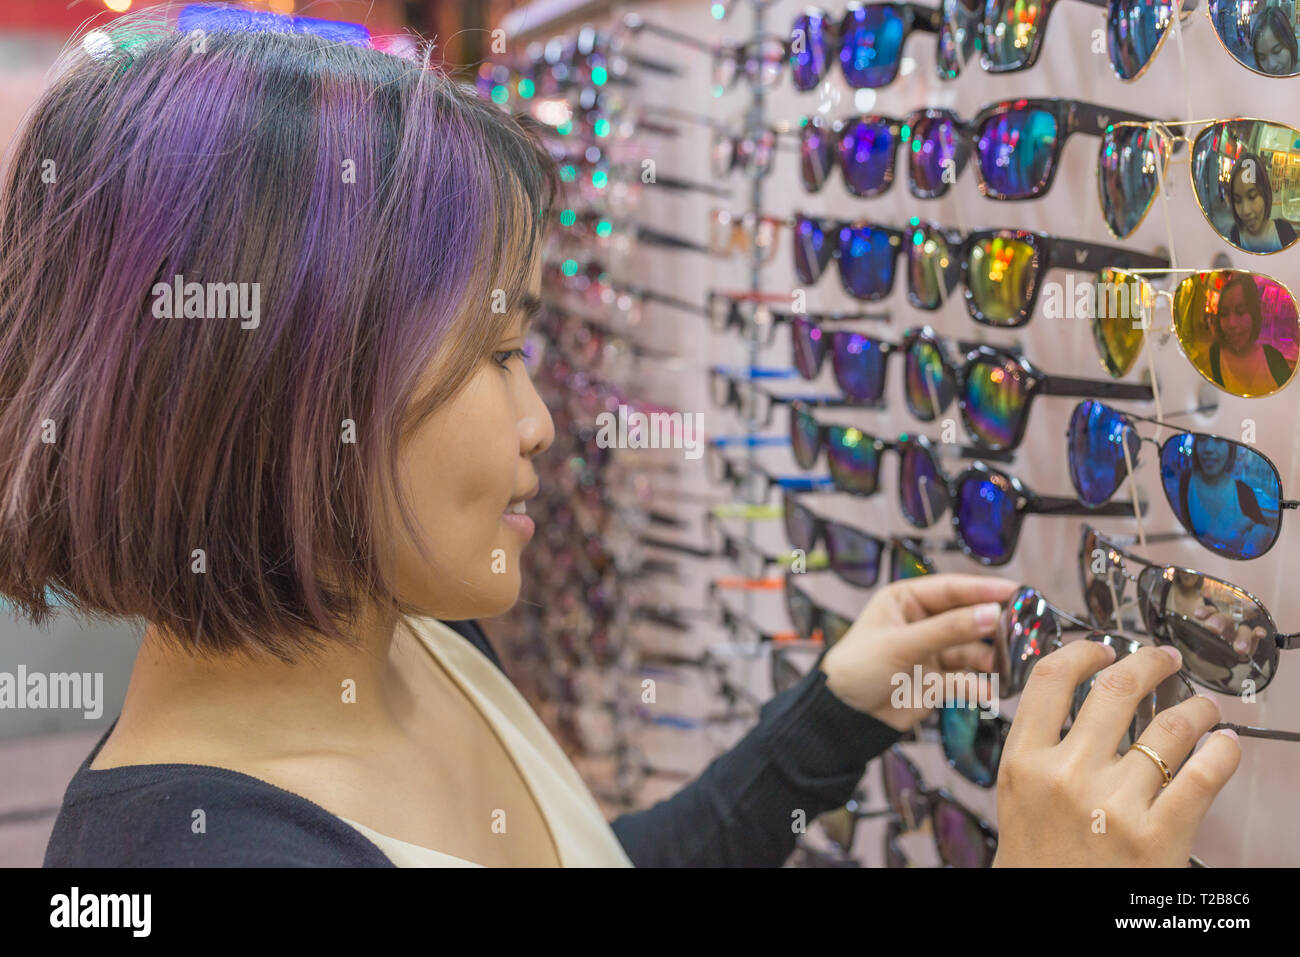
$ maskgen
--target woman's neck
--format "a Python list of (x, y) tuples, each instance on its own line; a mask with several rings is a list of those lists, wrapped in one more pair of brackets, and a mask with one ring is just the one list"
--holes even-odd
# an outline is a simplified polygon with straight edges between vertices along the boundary
[(118, 727), (127, 751), (153, 755), (145, 761), (136, 761), (119, 747), (109, 763), (208, 763), (230, 766), (231, 760), (257, 762), (370, 746), (382, 735), (400, 733), (414, 702), (409, 683), (415, 644), (405, 629), (399, 628), (397, 616), (375, 614), (349, 629), (360, 640), (356, 648), (328, 644), (326, 652), (289, 664), (269, 656), (206, 658), (193, 656), (165, 642), (155, 627), (147, 630), (134, 667)]

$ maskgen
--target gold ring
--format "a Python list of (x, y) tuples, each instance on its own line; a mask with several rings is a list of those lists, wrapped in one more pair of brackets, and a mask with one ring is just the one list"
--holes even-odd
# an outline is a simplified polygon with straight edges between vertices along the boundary
[(1143, 753), (1155, 763), (1163, 777), (1161, 788), (1167, 787), (1173, 778), (1173, 774), (1166, 762), (1151, 748), (1139, 743), (1135, 743), (1130, 746), (1130, 751), (1137, 750)]

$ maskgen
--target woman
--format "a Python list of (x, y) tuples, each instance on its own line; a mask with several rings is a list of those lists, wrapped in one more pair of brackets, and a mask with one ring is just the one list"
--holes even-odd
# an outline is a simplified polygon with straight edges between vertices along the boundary
[[(73, 49), (16, 143), (0, 200), (0, 440), (5, 549), (0, 549), (0, 590), (39, 622), (49, 613), (47, 590), (88, 614), (137, 617), (147, 626), (121, 714), (70, 783), (46, 855), (46, 865), (777, 865), (791, 852), (797, 811), (810, 818), (847, 801), (867, 762), (925, 717), (925, 709), (890, 706), (893, 674), (991, 668), (986, 636), (1015, 583), (984, 577), (932, 576), (878, 590), (852, 628), (802, 681), (769, 701), (756, 728), (674, 798), (607, 824), (574, 768), (503, 673), (474, 618), (502, 614), (517, 600), (519, 556), (534, 531), (526, 504), (538, 489), (533, 461), (553, 441), (552, 423), (520, 361), (554, 181), (547, 154), (498, 110), (418, 63), (305, 35), (212, 32), (203, 45), (134, 17), (103, 41)], [(1106, 671), (1115, 701), (1080, 718), (1064, 742), (1019, 719), (1008, 745), (1002, 863), (1183, 864), (1205, 809), (1240, 761), (1231, 736), (1216, 732), (1168, 789), (1150, 758), (1100, 747), (1115, 720), (1127, 725), (1141, 694), (1178, 667), (1177, 658), (1150, 648)], [(198, 283), (258, 283), (262, 313), (256, 326), (194, 309), (184, 318), (158, 318), (154, 302), (177, 277)], [(1063, 722), (1074, 686), (1110, 662), (1099, 645), (1057, 652), (1022, 698), (1043, 728)], [(1178, 705), (1186, 722), (1151, 730), (1147, 743), (1177, 768), (1219, 716), (1207, 698)], [(1096, 806), (1116, 809), (1108, 839), (1079, 841)], [(36, 175), (48, 157), (57, 164), (57, 183)]]
[(1244, 154), (1234, 166), (1229, 181), (1229, 198), (1234, 224), (1230, 231), (1229, 239), (1233, 244), (1246, 251), (1265, 254), (1279, 251), (1288, 247), (1296, 241), (1296, 234), (1291, 224), (1284, 218), (1271, 218), (1273, 195), (1266, 169), (1260, 158), (1252, 154)]
[(1269, 6), (1260, 11), (1252, 24), (1251, 45), (1256, 67), (1262, 73), (1274, 76), (1294, 76), (1297, 71), (1298, 45), (1294, 26), (1281, 8), (1276, 6)]
[(1263, 306), (1256, 281), (1246, 273), (1234, 273), (1220, 291), (1217, 307), (1212, 313), (1206, 312), (1215, 339), (1208, 351), (1212, 381), (1233, 394), (1248, 397), (1271, 394), (1287, 384), (1293, 375), (1294, 367), (1276, 347), (1259, 341), (1263, 325)]
[(1178, 498), (1183, 522), (1199, 536), (1207, 536), (1223, 544), (1230, 554), (1248, 556), (1259, 555), (1274, 535), (1273, 527), (1263, 514), (1256, 494), (1249, 484), (1237, 476), (1235, 470), (1237, 447), (1228, 440), (1201, 435), (1193, 440), (1191, 472), (1183, 472), (1179, 479)]

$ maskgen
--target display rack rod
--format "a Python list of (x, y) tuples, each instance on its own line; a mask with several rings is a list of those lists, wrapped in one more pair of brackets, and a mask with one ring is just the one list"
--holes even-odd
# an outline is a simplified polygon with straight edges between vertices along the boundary
[(528, 3), (509, 12), (501, 21), (501, 27), (508, 37), (515, 39), (527, 38), (554, 29), (572, 19), (614, 12), (616, 8), (624, 5), (621, 0), (533, 0)]
[[(758, 136), (765, 124), (765, 93), (760, 83), (747, 83), (751, 92), (751, 103), (746, 125), (748, 134)], [(760, 499), (754, 488), (757, 471), (757, 443), (748, 442), (747, 459), (749, 468), (745, 491), (746, 502), (755, 503)], [(749, 288), (752, 293), (761, 293), (763, 259), (757, 243), (751, 243)], [(762, 208), (763, 194), (763, 177), (747, 171), (751, 181), (750, 208), (755, 224)], [(751, 321), (747, 329), (748, 366), (752, 369), (759, 364), (760, 354), (757, 324)], [(763, 35), (765, 4), (751, 2), (753, 28), (750, 41), (757, 47)], [(758, 432), (752, 407), (746, 414), (746, 433), (751, 436)], [(745, 538), (750, 541), (757, 541), (753, 518), (747, 518), (745, 524)], [(754, 595), (746, 591), (745, 598), (746, 614), (753, 618)], [(755, 314), (759, 303), (755, 299)]]

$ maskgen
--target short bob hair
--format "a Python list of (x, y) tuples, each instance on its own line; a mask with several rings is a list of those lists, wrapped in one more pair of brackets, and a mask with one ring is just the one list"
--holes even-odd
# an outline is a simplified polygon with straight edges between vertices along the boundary
[[(152, 9), (72, 42), (15, 140), (0, 181), (0, 588), (22, 614), (41, 625), (57, 601), (90, 618), (140, 617), (197, 655), (265, 651), (288, 663), (338, 642), (356, 644), (343, 627), (372, 602), (402, 606), (394, 587), (390, 521), (397, 514), (427, 557), (398, 474), (399, 445), (411, 427), (458, 392), (494, 348), (526, 289), (559, 188), (555, 164), (532, 132), (431, 65), (429, 46), (411, 60), (306, 33), (212, 31), (199, 44)], [(238, 283), (260, 290), (260, 323), (233, 318), (158, 318), (155, 287), (177, 279), (212, 285)], [(427, 375), (436, 355), (440, 374), (431, 387)]]

